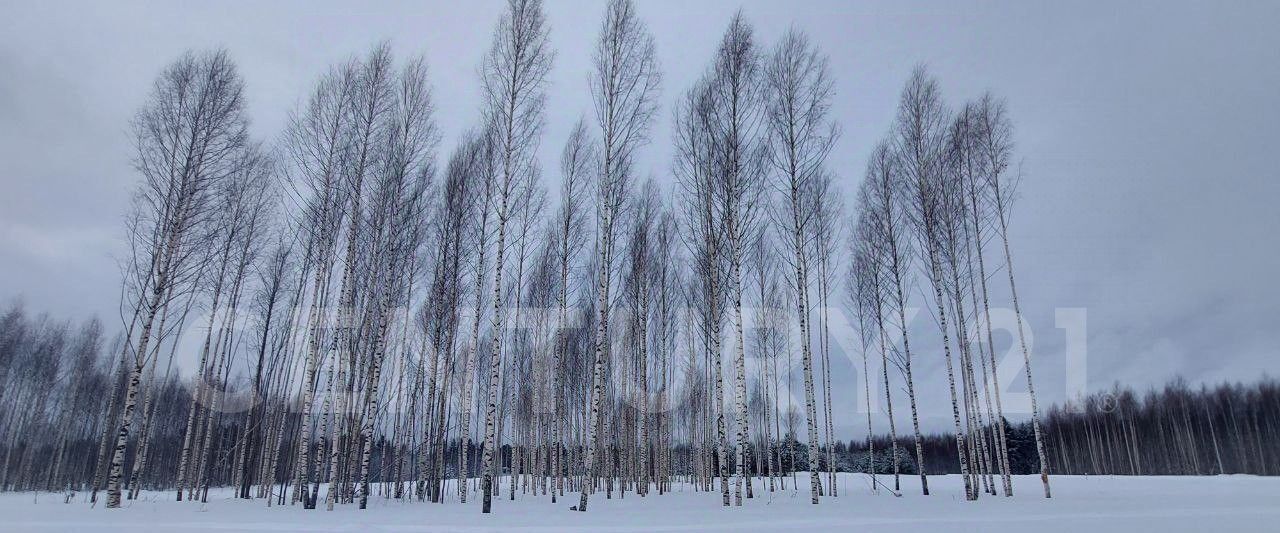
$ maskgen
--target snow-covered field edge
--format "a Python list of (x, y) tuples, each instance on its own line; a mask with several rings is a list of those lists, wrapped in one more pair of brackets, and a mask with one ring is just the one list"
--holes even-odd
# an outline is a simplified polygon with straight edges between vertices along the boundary
[[(893, 531), (1073, 532), (1148, 531), (1267, 531), (1280, 525), (1280, 478), (1248, 476), (1175, 477), (1053, 476), (1054, 499), (1043, 499), (1036, 476), (1016, 476), (1014, 498), (984, 495), (978, 502), (965, 502), (959, 476), (931, 476), (932, 496), (921, 496), (917, 477), (903, 476), (901, 498), (886, 490), (873, 491), (866, 474), (840, 475), (839, 497), (825, 499), (818, 505), (809, 504), (807, 485), (802, 475), (798, 493), (788, 479), (788, 490), (769, 493), (766, 485), (756, 484), (755, 497), (739, 508), (721, 506), (719, 493), (699, 492), (688, 486), (677, 486), (673, 493), (640, 497), (633, 493), (607, 500), (602, 492), (593, 496), (589, 513), (568, 510), (577, 501), (576, 494), (550, 504), (550, 497), (516, 493), (516, 500), (496, 499), (493, 514), (481, 515), (477, 497), (462, 505), (454, 501), (438, 504), (371, 498), (368, 510), (339, 505), (334, 511), (308, 510), (290, 505), (267, 507), (265, 500), (235, 500), (230, 489), (212, 489), (207, 503), (173, 501), (173, 492), (144, 492), (139, 500), (126, 502), (123, 509), (110, 510), (88, 503), (86, 494), (77, 494), (69, 504), (62, 493), (0, 493), (0, 532), (79, 531), (110, 532), (269, 531), (691, 531), (773, 532), (881, 527)], [(881, 481), (892, 485), (892, 476), (880, 476)]]

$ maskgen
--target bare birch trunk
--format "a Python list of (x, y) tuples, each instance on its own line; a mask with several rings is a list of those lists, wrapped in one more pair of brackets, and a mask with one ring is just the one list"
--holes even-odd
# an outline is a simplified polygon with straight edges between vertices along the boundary
[(1014, 274), (1008, 240), (1006, 222), (1001, 214), (1001, 235), (1015, 315), (1018, 322), (1018, 332), (1019, 344), (1023, 355), (1026, 369), (1028, 389), (1031, 399), (1033, 428), (1035, 436), (1040, 468), (1040, 475), (1044, 489), (1045, 498), (1050, 498), (1051, 494), (1049, 479), (1047, 457), (1041, 427), (1037, 402), (1034, 389), (1030, 357), (1026, 342), (1019, 302), (1017, 295)]
[(482, 513), (489, 513), (491, 509), (492, 495), (495, 491), (494, 482), (494, 468), (500, 468), (500, 464), (495, 465), (495, 448), (497, 437), (497, 424), (498, 392), (500, 385), (502, 354), (501, 348), (504, 331), (503, 321), (505, 310), (502, 306), (502, 293), (506, 219), (507, 213), (507, 197), (504, 193), (498, 217), (498, 237), (495, 258), (495, 269), (493, 293), (493, 312), (491, 329), (492, 341), (492, 351), (489, 356), (490, 362), (488, 395), (485, 414), (485, 439), (482, 452)]
[[(738, 246), (732, 252), (733, 300), (735, 328), (735, 403), (737, 411), (736, 437), (737, 445), (737, 478), (735, 484), (735, 506), (742, 506), (742, 486), (746, 474), (746, 456), (748, 444), (748, 427), (746, 397), (746, 382), (742, 306), (741, 261)], [(750, 479), (745, 480), (748, 485), (748, 493), (750, 493)]]
[(938, 262), (936, 258), (936, 251), (930, 249), (930, 268), (932, 275), (939, 320), (943, 338), (945, 360), (948, 377), (954, 423), (955, 435), (961, 470), (961, 474), (964, 479), (966, 499), (971, 500), (976, 499), (976, 492), (972, 484), (965, 440), (967, 436), (961, 425), (961, 419), (950, 345), (949, 340), (944, 305), (945, 300), (941, 291), (941, 283)]

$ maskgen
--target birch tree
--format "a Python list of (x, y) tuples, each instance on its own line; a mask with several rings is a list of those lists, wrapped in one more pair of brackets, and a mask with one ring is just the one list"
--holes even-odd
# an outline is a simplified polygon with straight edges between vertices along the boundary
[(118, 425), (107, 484), (109, 508), (119, 507), (125, 454), (142, 373), (146, 366), (156, 318), (167, 306), (166, 298), (197, 267), (202, 249), (202, 225), (210, 218), (211, 197), (218, 183), (237, 170), (249, 145), (243, 98), (243, 84), (229, 56), (224, 51), (188, 53), (167, 67), (153, 85), (151, 95), (132, 123), (136, 150), (135, 165), (143, 179), (133, 204), (148, 228), (139, 232), (135, 251), (140, 254), (144, 281), (136, 306), (143, 316), (132, 354), (131, 368)]
[(896, 148), (910, 190), (904, 197), (924, 261), (924, 267), (933, 289), (950, 391), (956, 443), (967, 499), (975, 499), (977, 494), (970, 477), (970, 460), (966, 448), (966, 434), (961, 425), (960, 401), (956, 385), (945, 307), (942, 249), (943, 233), (941, 226), (945, 207), (941, 186), (945, 170), (944, 145), (947, 116), (937, 83), (923, 67), (916, 67), (902, 93), (897, 120)]
[(465, 504), (467, 492), (468, 451), (470, 447), (471, 429), (472, 394), (476, 385), (472, 385), (472, 378), (476, 373), (478, 352), (481, 342), (480, 324), (485, 300), (485, 282), (488, 277), (486, 269), (487, 244), (489, 240), (490, 214), (497, 179), (496, 146), (494, 134), (491, 128), (486, 128), (473, 139), (477, 153), (475, 169), (480, 197), (479, 222), (472, 225), (470, 242), (477, 251), (472, 274), (474, 282), (473, 296), (474, 302), (471, 339), (463, 369), (459, 403), (460, 415), (460, 433), (459, 458), (457, 486), (460, 500)]
[(708, 369), (704, 378), (710, 389), (701, 399), (708, 404), (710, 418), (704, 430), (716, 432), (713, 443), (720, 479), (723, 506), (729, 506), (731, 501), (728, 486), (728, 449), (724, 408), (722, 349), (721, 342), (725, 292), (724, 267), (727, 255), (718, 206), (718, 168), (709, 80), (703, 79), (690, 89), (682, 101), (676, 116), (676, 154), (674, 169), (684, 200), (686, 230), (682, 233), (696, 279), (689, 289), (690, 308), (700, 310), (699, 325)]
[[(764, 154), (759, 132), (762, 91), (760, 58), (752, 29), (740, 12), (733, 17), (716, 53), (709, 86), (713, 160), (717, 162), (715, 193), (729, 270), (727, 274), (729, 305), (733, 309), (734, 329), (734, 399), (736, 415), (736, 458), (735, 505), (742, 505), (742, 487), (746, 473), (748, 438), (747, 392), (743, 322), (743, 266), (746, 248), (757, 230), (755, 205), (762, 180), (762, 158)], [(746, 480), (748, 497), (752, 497), (750, 480)]]
[(814, 386), (808, 294), (809, 278), (807, 250), (815, 211), (809, 199), (816, 182), (824, 171), (825, 160), (838, 136), (838, 129), (828, 116), (833, 89), (826, 57), (820, 54), (803, 33), (792, 30), (786, 33), (769, 58), (765, 76), (768, 89), (768, 102), (765, 115), (770, 147), (768, 160), (777, 178), (772, 185), (781, 197), (778, 225), (787, 229), (779, 232), (791, 250), (792, 288), (794, 292), (799, 324), (799, 343), (805, 392), (808, 429), (808, 463), (810, 474), (811, 502), (816, 505), (819, 499), (817, 412)]
[(816, 268), (816, 287), (818, 295), (818, 337), (823, 387), (823, 414), (828, 470), (828, 485), (831, 497), (838, 495), (834, 445), (837, 441), (834, 429), (831, 377), (829, 300), (833, 285), (837, 282), (835, 264), (840, 262), (838, 241), (840, 213), (843, 209), (843, 201), (837, 189), (833, 187), (834, 178), (829, 171), (819, 174), (810, 191), (814, 212), (812, 228), (812, 254)]
[(570, 342), (567, 333), (571, 276), (578, 251), (586, 241), (586, 208), (583, 204), (584, 191), (591, 179), (596, 156), (584, 119), (579, 119), (567, 140), (561, 155), (560, 169), (562, 176), (560, 206), (555, 216), (553, 242), (556, 247), (556, 260), (559, 271), (558, 280), (557, 313), (552, 352), (550, 394), (551, 434), (550, 469), (553, 474), (552, 504), (556, 501), (556, 493), (563, 491), (562, 462), (564, 458), (562, 442), (567, 436), (561, 434), (559, 422), (562, 408), (562, 368)]
[(361, 439), (362, 443), (359, 496), (359, 508), (366, 508), (369, 491), (369, 469), (377, 410), (379, 384), (393, 306), (404, 300), (411, 280), (412, 265), (427, 230), (421, 226), (426, 219), (426, 193), (434, 172), (433, 162), (437, 136), (433, 115), (434, 107), (424, 59), (414, 59), (405, 64), (394, 82), (388, 132), (376, 175), (374, 202), (372, 206), (377, 237), (375, 248), (381, 257), (372, 274), (377, 288), (373, 345), (362, 412)]
[(478, 225), (473, 218), (482, 217), (482, 175), (487, 159), (483, 142), (472, 135), (465, 135), (451, 156), (446, 168), (439, 202), (433, 219), (434, 243), (438, 250), (434, 255), (429, 290), (430, 297), (425, 310), (429, 352), (421, 355), (418, 380), (422, 379), (422, 365), (428, 365), (424, 399), (427, 403), (423, 442), (432, 450), (424, 454), (420, 449), (418, 493), (420, 498), (426, 490), (432, 502), (439, 502), (442, 490), (445, 456), (444, 443), (447, 430), (447, 393), (453, 373), (456, 339), (461, 322), (460, 309), (463, 304), (466, 263), (470, 259), (482, 264), (483, 253), (468, 252), (467, 238)]
[[(923, 439), (920, 433), (910, 346), (905, 317), (906, 293), (905, 284), (910, 275), (908, 247), (902, 238), (904, 223), (899, 201), (903, 190), (898, 181), (901, 177), (893, 151), (888, 141), (881, 140), (874, 149), (868, 162), (866, 175), (858, 195), (860, 217), (864, 217), (863, 229), (856, 236), (870, 263), (869, 268), (860, 272), (869, 279), (872, 311), (876, 324), (886, 405), (890, 424), (890, 435), (895, 478), (895, 490), (900, 490), (898, 444), (889, 371), (890, 361), (904, 377), (911, 411), (917, 467), (920, 471), (923, 493), (928, 494), (927, 478), (924, 471)], [(894, 316), (901, 331), (901, 350), (889, 337), (887, 325), (893, 322)]]
[(494, 32), (494, 41), (482, 68), (482, 86), (486, 100), (485, 119), (494, 131), (499, 171), (495, 195), (495, 218), (497, 235), (494, 263), (493, 308), (491, 327), (493, 345), (489, 373), (489, 394), (485, 415), (485, 435), (482, 472), (482, 512), (490, 513), (492, 496), (496, 489), (492, 474), (497, 436), (497, 409), (505, 309), (503, 295), (507, 222), (518, 209), (518, 189), (528, 175), (538, 171), (532, 156), (538, 144), (544, 119), (545, 79), (554, 56), (548, 41), (546, 20), (540, 0), (509, 0), (506, 12)]
[(985, 185), (994, 208), (996, 221), (1002, 244), (1015, 314), (1018, 318), (1018, 331), (1019, 345), (1024, 358), (1028, 388), (1032, 404), (1032, 419), (1040, 468), (1040, 473), (1046, 499), (1051, 495), (1043, 432), (1040, 425), (1039, 412), (1034, 390), (1030, 355), (1026, 341), (1017, 294), (1008, 236), (1011, 202), (1015, 196), (1016, 182), (1010, 180), (1007, 170), (1012, 150), (1012, 127), (1003, 103), (988, 95), (979, 100), (977, 116), (978, 149), (985, 158), (986, 174)]
[(356, 273), (358, 244), (367, 231), (366, 194), (369, 184), (366, 180), (373, 171), (390, 130), (386, 126), (394, 107), (393, 63), (389, 46), (384, 44), (374, 48), (365, 59), (358, 64), (353, 98), (349, 109), (350, 117), (349, 143), (343, 156), (341, 171), (347, 198), (346, 239), (342, 274), (340, 278), (335, 332), (332, 337), (333, 367), (336, 373), (329, 391), (333, 401), (331, 410), (326, 409), (329, 419), (329, 470), (331, 477), (326, 497), (326, 509), (332, 510), (343, 484), (336, 479), (342, 458), (342, 448), (338, 443), (349, 428), (344, 427), (350, 422), (348, 401), (354, 398), (355, 372), (360, 314), (357, 305), (357, 287), (361, 282)]
[[(987, 167), (986, 162), (979, 149), (980, 130), (976, 115), (981, 111), (972, 103), (966, 105), (957, 121), (965, 122), (963, 146), (965, 155), (962, 167), (964, 191), (969, 209), (968, 218), (971, 243), (968, 248), (970, 277), (976, 276), (977, 282), (970, 280), (970, 287), (974, 294), (975, 315), (981, 313), (976, 325), (980, 338), (985, 333), (986, 347), (985, 353), (990, 364), (990, 374), (984, 376), (984, 382), (989, 384), (988, 390), (994, 392), (995, 410), (991, 414), (996, 420), (996, 444), (1005, 496), (1012, 496), (1012, 484), (1008, 450), (1007, 428), (1005, 419), (992, 330), (989, 319), (990, 311), (986, 263), (984, 251), (986, 239), (984, 229), (988, 224), (989, 210), (982, 179), (983, 172)], [(981, 288), (981, 309), (979, 312), (976, 291)], [(976, 256), (978, 271), (973, 273), (973, 260)], [(979, 338), (979, 356), (983, 356), (981, 342)]]
[(595, 341), (585, 470), (586, 474), (577, 511), (585, 511), (600, 448), (601, 405), (604, 400), (605, 365), (608, 358), (610, 290), (615, 227), (634, 172), (633, 152), (646, 142), (660, 79), (652, 36), (636, 14), (634, 4), (629, 0), (613, 0), (608, 4), (593, 57), (594, 71), (589, 81), (600, 135), (599, 168), (596, 185), (596, 282), (597, 331)]
[(346, 210), (345, 189), (341, 186), (340, 164), (345, 152), (349, 117), (348, 109), (354, 96), (356, 72), (354, 62), (330, 69), (317, 83), (304, 108), (291, 114), (285, 134), (285, 149), (292, 163), (290, 174), (293, 185), (306, 198), (296, 224), (310, 251), (302, 268), (313, 276), (310, 283), (304, 331), (305, 352), (299, 398), (300, 410), (292, 503), (303, 501), (306, 507), (314, 507), (314, 501), (306, 495), (312, 476), (312, 414), (319, 370), (323, 365), (321, 348), (326, 342), (331, 273), (337, 260), (336, 252), (341, 221)]
[[(848, 269), (845, 288), (847, 301), (856, 316), (863, 370), (864, 400), (867, 410), (867, 440), (868, 474), (871, 478), (873, 491), (878, 491), (879, 487), (876, 477), (875, 451), (872, 424), (872, 408), (870, 388), (871, 377), (868, 362), (869, 345), (873, 343), (873, 338), (879, 336), (879, 317), (878, 292), (880, 288), (878, 283), (874, 253), (871, 248), (872, 240), (867, 235), (873, 223), (869, 210), (860, 210), (851, 234), (850, 244), (851, 260)], [(897, 465), (896, 442), (893, 442), (891, 460)], [(892, 410), (889, 414), (890, 427), (893, 428)], [(896, 435), (891, 429), (891, 440), (896, 441)]]

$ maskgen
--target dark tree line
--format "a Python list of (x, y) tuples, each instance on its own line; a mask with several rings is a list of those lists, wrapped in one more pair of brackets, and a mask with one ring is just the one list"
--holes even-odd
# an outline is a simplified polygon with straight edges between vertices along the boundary
[[(1051, 472), (1070, 475), (1207, 475), (1230, 474), (1280, 475), (1280, 454), (1273, 443), (1280, 442), (1280, 382), (1265, 376), (1257, 382), (1191, 386), (1182, 378), (1142, 392), (1117, 385), (1111, 390), (1093, 393), (1047, 409), (1043, 421)], [(1033, 430), (1029, 422), (1005, 422), (1012, 474), (1035, 474), (1039, 469)], [(938, 473), (959, 473), (953, 434), (935, 434), (922, 437), (926, 454), (925, 470)], [(867, 471), (868, 444), (865, 439), (836, 444), (837, 469), (856, 472)], [(877, 473), (893, 474), (891, 454), (874, 455)], [(871, 451), (891, 448), (892, 441), (884, 435), (875, 437)], [(904, 474), (917, 470), (910, 456), (903, 455), (898, 458)], [(909, 446), (910, 442), (898, 442), (899, 447)]]
[[(1051, 471), (1056, 474), (1077, 475), (1208, 475), (1229, 474), (1280, 475), (1280, 454), (1273, 445), (1280, 439), (1280, 383), (1268, 376), (1252, 384), (1226, 383), (1193, 387), (1180, 378), (1142, 393), (1117, 385), (1111, 390), (1095, 393), (1046, 409), (1043, 429), (1049, 440), (1046, 446)], [(893, 454), (884, 452), (895, 446), (889, 435), (877, 435), (870, 439), (854, 439), (833, 445), (834, 468), (823, 459), (819, 467), (825, 471), (868, 472), (872, 466), (877, 474), (895, 474)], [(1039, 468), (1034, 432), (1029, 421), (1015, 422), (1005, 421), (1011, 473), (1017, 475), (1038, 474)], [(924, 471), (957, 474), (961, 472), (953, 433), (923, 434), (921, 440), (925, 455)], [(897, 454), (897, 473), (912, 474), (920, 472), (911, 453)], [(901, 450), (909, 450), (913, 444), (909, 439), (900, 439), (895, 445)], [(783, 469), (794, 469), (789, 457), (783, 457)], [(789, 443), (803, 449), (803, 442)]]
[(1200, 475), (1244, 473), (1262, 475), (1280, 475), (1280, 456), (1275, 445), (1280, 439), (1280, 381), (1266, 377), (1253, 384), (1224, 384), (1194, 388), (1181, 379), (1143, 393), (1116, 386), (1112, 391), (1093, 394), (1046, 411), (1045, 429), (1049, 436), (1049, 460), (1054, 471), (1067, 474)]

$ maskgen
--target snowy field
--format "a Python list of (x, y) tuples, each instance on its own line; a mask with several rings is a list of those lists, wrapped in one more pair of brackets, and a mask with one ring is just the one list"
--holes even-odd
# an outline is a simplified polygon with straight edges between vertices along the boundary
[(477, 498), (467, 505), (408, 503), (371, 498), (369, 510), (343, 505), (330, 512), (288, 506), (267, 508), (263, 500), (232, 500), (229, 490), (211, 491), (208, 504), (172, 502), (172, 493), (146, 493), (140, 501), (126, 502), (126, 508), (111, 511), (92, 507), (81, 494), (68, 505), (59, 494), (0, 493), (0, 532), (60, 531), (130, 532), (245, 531), (367, 531), (696, 531), (769, 532), (815, 530), (833, 531), (875, 527), (885, 531), (1079, 532), (1140, 531), (1276, 531), (1280, 520), (1280, 478), (1241, 476), (1193, 477), (1106, 477), (1058, 476), (1053, 479), (1054, 499), (1042, 499), (1037, 477), (1016, 477), (1014, 498), (986, 497), (977, 502), (964, 502), (959, 476), (930, 477), (933, 496), (920, 496), (917, 479), (904, 477), (904, 496), (896, 497), (886, 491), (872, 492), (866, 475), (843, 474), (839, 498), (829, 498), (817, 507), (809, 504), (804, 482), (801, 493), (760, 491), (741, 508), (721, 508), (718, 494), (687, 490), (641, 498), (629, 493), (624, 499), (592, 498), (588, 514), (568, 510), (578, 498), (569, 497), (552, 506), (547, 498), (529, 496), (496, 500), (493, 515), (481, 515)]

